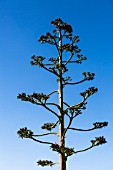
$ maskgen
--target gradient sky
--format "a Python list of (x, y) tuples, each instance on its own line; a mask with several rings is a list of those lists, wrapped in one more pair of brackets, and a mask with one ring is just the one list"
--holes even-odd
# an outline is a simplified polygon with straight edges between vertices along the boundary
[[(68, 163), (68, 169), (83, 170), (113, 170), (113, 88), (113, 0), (59, 0), (55, 1), (51, 0), (45, 1), (47, 0), (1, 0), (0, 3), (0, 132), (0, 170), (37, 170), (44, 169), (36, 166), (36, 161), (40, 159), (47, 159), (58, 160), (58, 155), (51, 152), (48, 146), (42, 145), (34, 142), (27, 139), (23, 140), (18, 137), (16, 133), (19, 128), (26, 126), (36, 132), (42, 132), (40, 129), (44, 122), (48, 122), (54, 121), (54, 117), (42, 108), (34, 106), (30, 103), (22, 102), (16, 99), (17, 94), (23, 92), (29, 93), (36, 92), (43, 92), (48, 93), (57, 88), (56, 82), (54, 77), (48, 73), (37, 67), (32, 67), (30, 64), (30, 58), (33, 54), (42, 55), (49, 57), (54, 56), (55, 52), (52, 47), (42, 45), (37, 42), (37, 39), (43, 34), (49, 31), (52, 31), (52, 27), (50, 21), (60, 17), (64, 21), (72, 25), (75, 33), (80, 36), (80, 40), (79, 46), (82, 50), (82, 53), (89, 59), (81, 65), (75, 65), (70, 72), (74, 80), (80, 80), (81, 72), (86, 71), (96, 72), (95, 80), (76, 87), (68, 87), (65, 91), (65, 97), (72, 103), (76, 101), (80, 92), (89, 87), (96, 86), (100, 91), (89, 99), (87, 109), (83, 114), (75, 120), (76, 126), (84, 128), (92, 127), (92, 123), (99, 121), (108, 121), (109, 125), (107, 128), (86, 133), (73, 132), (67, 136), (67, 145), (76, 149), (82, 149), (90, 145), (90, 140), (95, 138), (95, 136), (105, 136), (108, 142), (106, 145), (96, 147), (89, 151), (70, 157)], [(58, 166), (54, 166), (54, 170), (58, 170)], [(50, 168), (43, 168), (45, 169), (52, 169)]]

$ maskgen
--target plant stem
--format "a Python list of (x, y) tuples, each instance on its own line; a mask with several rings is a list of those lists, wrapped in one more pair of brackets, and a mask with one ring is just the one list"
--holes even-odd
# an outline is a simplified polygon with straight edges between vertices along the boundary
[[(64, 132), (64, 120), (63, 105), (63, 91), (62, 76), (62, 41), (61, 32), (59, 29), (59, 75), (58, 80), (59, 96), (59, 106), (61, 109), (59, 111), (60, 124), (59, 125), (59, 143), (61, 147), (64, 146), (65, 146), (65, 137), (63, 136)], [(60, 170), (66, 170), (66, 162), (65, 155), (64, 153), (60, 153)]]

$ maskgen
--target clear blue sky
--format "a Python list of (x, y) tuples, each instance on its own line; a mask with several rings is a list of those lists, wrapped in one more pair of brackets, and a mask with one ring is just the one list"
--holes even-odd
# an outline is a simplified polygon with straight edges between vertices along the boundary
[[(40, 159), (51, 159), (56, 160), (58, 159), (57, 154), (51, 152), (48, 146), (42, 145), (26, 139), (25, 140), (19, 139), (16, 133), (19, 128), (27, 126), (29, 128), (40, 133), (40, 127), (43, 123), (48, 121), (50, 122), (54, 120), (53, 116), (45, 111), (44, 109), (34, 106), (29, 103), (22, 102), (16, 99), (17, 94), (23, 92), (29, 93), (36, 92), (45, 92), (49, 93), (52, 90), (57, 87), (54, 77), (37, 67), (32, 67), (30, 64), (30, 57), (34, 54), (38, 55), (50, 56), (50, 57), (54, 55), (54, 50), (38, 43), (37, 40), (42, 34), (52, 30), (52, 26), (50, 25), (50, 21), (60, 17), (66, 22), (73, 26), (74, 33), (80, 36), (81, 41), (79, 44), (83, 54), (87, 56), (88, 60), (76, 68), (72, 70), (72, 75), (75, 80), (78, 80), (80, 75), (80, 71), (88, 71), (95, 72), (96, 76), (94, 82), (88, 82), (83, 85), (73, 87), (73, 91), (68, 88), (68, 90), (65, 95), (72, 103), (73, 94), (75, 93), (75, 99), (83, 89), (94, 85), (99, 88), (99, 92), (89, 99), (87, 109), (75, 122), (78, 127), (85, 127), (83, 128), (91, 127), (93, 122), (100, 121), (108, 121), (109, 125), (107, 128), (89, 133), (71, 133), (66, 143), (78, 150), (90, 145), (90, 140), (97, 136), (105, 136), (108, 142), (107, 144), (83, 153), (70, 157), (68, 164), (68, 169), (85, 170), (107, 170), (113, 170), (113, 91), (113, 0), (59, 0), (55, 1), (51, 0), (31, 0), (1, 0), (0, 3), (0, 132), (0, 169), (3, 170), (39, 170), (44, 168), (36, 167), (36, 161)], [(58, 169), (57, 165), (54, 170)]]

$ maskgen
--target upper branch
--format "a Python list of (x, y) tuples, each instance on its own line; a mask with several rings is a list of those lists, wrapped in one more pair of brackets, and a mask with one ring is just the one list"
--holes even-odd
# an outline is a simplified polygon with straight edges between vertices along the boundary
[(63, 85), (74, 85), (82, 83), (88, 80), (93, 80), (95, 75), (94, 73), (86, 72), (81, 73), (83, 74), (84, 78), (83, 80), (77, 82), (73, 82), (73, 83), (65, 81)]
[(56, 106), (60, 111), (60, 106), (57, 104), (50, 102), (51, 103), (46, 103), (46, 105), (51, 105)]
[(37, 137), (49, 135), (51, 134), (58, 135), (58, 133), (56, 132), (50, 132), (48, 133), (40, 134), (36, 135), (32, 135), (32, 136)]
[[(83, 112), (80, 111), (86, 109), (85, 104), (86, 106), (87, 102), (86, 103), (84, 99), (83, 101), (77, 104), (70, 106), (66, 103), (64, 101), (64, 105), (65, 103), (68, 107), (64, 110), (64, 112), (67, 116), (71, 118), (71, 117), (74, 118)], [(69, 112), (71, 115), (71, 116), (67, 113)]]
[(55, 115), (59, 118), (58, 114), (54, 111), (48, 107), (46, 106), (47, 105), (42, 103), (42, 106)]
[(57, 72), (54, 70), (50, 69), (44, 66), (47, 65), (42, 63), (44, 62), (42, 62), (45, 58), (41, 56), (37, 56), (33, 55), (31, 58), (34, 60), (30, 62), (31, 64), (31, 65), (35, 66), (33, 65), (38, 65), (38, 66), (43, 68), (48, 71), (56, 75), (57, 76), (58, 76)]
[(64, 65), (67, 65), (71, 60), (74, 54), (72, 52), (69, 58), (65, 63)]
[(38, 140), (32, 137), (29, 138), (37, 142), (45, 144), (51, 144), (49, 145), (54, 144), (50, 142), (46, 142), (44, 141)]
[(17, 97), (17, 98), (22, 100), (23, 101), (28, 101), (34, 104), (43, 106), (45, 108), (51, 112), (59, 118), (58, 114), (54, 111), (48, 107), (46, 106), (46, 102), (49, 97), (49, 96), (42, 93), (34, 93), (31, 95), (26, 95), (26, 93), (21, 93), (23, 94), (19, 94)]
[(67, 129), (79, 131), (85, 131), (83, 132), (90, 131), (97, 129), (102, 128), (108, 125), (108, 122), (95, 122), (97, 123), (93, 123), (94, 127), (89, 129), (85, 129), (73, 128), (70, 127)]
[(88, 79), (83, 79), (83, 80), (76, 82), (70, 83), (72, 82), (67, 82), (62, 85), (74, 85), (79, 84), (87, 80)]
[(55, 90), (50, 93), (47, 95), (49, 96), (57, 92), (58, 94), (58, 90)]

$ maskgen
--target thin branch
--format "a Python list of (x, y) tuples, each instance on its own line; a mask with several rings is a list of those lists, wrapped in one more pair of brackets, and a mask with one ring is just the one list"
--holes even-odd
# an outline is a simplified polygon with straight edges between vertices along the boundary
[(55, 38), (54, 39), (54, 45), (56, 46), (57, 50), (58, 51), (59, 51), (59, 47)]
[(82, 102), (76, 105), (77, 104), (75, 104), (71, 106), (67, 105), (69, 106), (64, 110), (66, 111), (67, 109), (67, 111), (72, 108), (78, 106), (78, 105), (84, 103)]
[(64, 138), (65, 136), (65, 135), (71, 124), (73, 119), (73, 117), (70, 117), (70, 119), (68, 125), (65, 129), (63, 135)]
[(63, 85), (74, 85), (79, 84), (87, 80), (88, 79), (84, 79), (78, 82), (69, 83), (69, 82), (64, 83)]
[[(44, 64), (44, 66), (53, 66), (55, 64)], [(76, 63), (76, 61), (70, 61), (67, 63)], [(66, 63), (68, 61), (62, 61), (62, 63)]]
[(66, 103), (67, 102), (62, 102), (67, 106), (69, 107), (71, 106)]
[[(76, 61), (70, 61), (67, 63), (76, 63)], [(68, 61), (63, 61), (63, 63), (67, 62)]]
[(91, 146), (87, 148), (86, 149), (80, 150), (73, 152), (76, 154), (77, 153), (86, 151), (94, 147), (95, 146)]
[(42, 102), (42, 106), (51, 112), (59, 118), (58, 114), (52, 110), (43, 103)]
[(43, 68), (48, 71), (56, 75), (57, 76), (59, 75), (57, 73), (52, 71), (43, 65), (42, 68)]
[(71, 55), (64, 65), (66, 66), (70, 61), (72, 58), (74, 54), (72, 53)]
[(84, 105), (85, 100), (83, 100), (83, 101), (77, 104), (75, 104), (71, 106), (70, 106), (66, 103), (64, 101), (64, 105), (65, 103), (68, 107), (67, 106), (66, 110), (70, 109), (74, 107), (80, 107), (83, 103)]
[(48, 94), (48, 96), (49, 96), (57, 92), (58, 94), (58, 90), (54, 90), (54, 91)]
[(57, 123), (58, 125), (59, 119), (55, 124), (54, 126), (56, 127)]
[(49, 144), (52, 145), (54, 143), (48, 142), (46, 142), (38, 140), (32, 137), (29, 138), (37, 142), (45, 144)]
[(54, 64), (44, 64), (44, 66), (54, 66)]
[(72, 129), (71, 127), (67, 129), (79, 131), (85, 131), (83, 132), (87, 131), (91, 131), (96, 129), (98, 129), (94, 127), (89, 129), (85, 129), (73, 128)]
[(46, 103), (46, 105), (51, 105), (56, 106), (60, 111), (60, 106), (54, 103)]
[(48, 133), (35, 135), (33, 135), (31, 136), (37, 137), (44, 136), (52, 134), (58, 135), (58, 133), (56, 132), (50, 132)]

